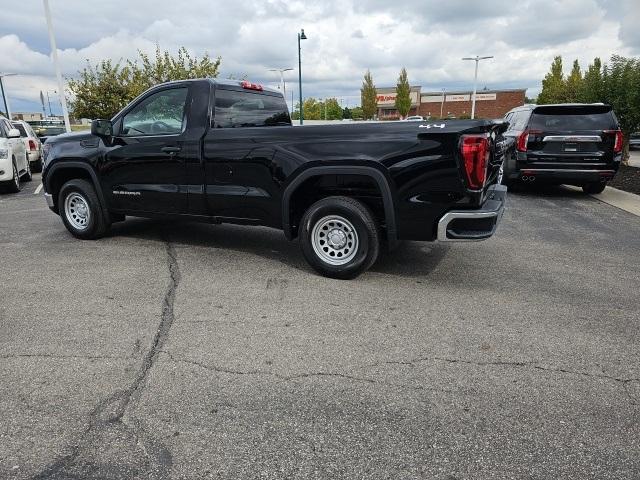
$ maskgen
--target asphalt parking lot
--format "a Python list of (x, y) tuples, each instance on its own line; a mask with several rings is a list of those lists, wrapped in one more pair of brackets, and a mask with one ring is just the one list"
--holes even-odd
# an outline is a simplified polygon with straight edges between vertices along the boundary
[(35, 192), (38, 176), (21, 194), (0, 196), (0, 478), (80, 479), (91, 478), (362, 478), (427, 479), (560, 478), (636, 479), (640, 477), (640, 218), (563, 187), (512, 194), (502, 224), (494, 238), (477, 244), (440, 244), (404, 243), (357, 280), (345, 282), (318, 277), (307, 266), (296, 244), (287, 242), (280, 232), (264, 228), (168, 223), (136, 219), (115, 225), (109, 237), (94, 242), (74, 240)]

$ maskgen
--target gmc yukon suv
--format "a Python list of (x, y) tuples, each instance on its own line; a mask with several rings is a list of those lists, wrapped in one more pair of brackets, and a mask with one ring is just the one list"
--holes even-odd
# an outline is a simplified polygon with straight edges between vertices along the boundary
[(608, 180), (612, 179), (618, 169), (622, 159), (623, 137), (616, 118), (610, 106), (602, 104), (560, 104), (556, 105), (527, 105), (514, 109), (506, 114), (505, 118), (510, 124), (505, 136), (513, 140), (516, 146), (514, 154), (510, 156), (504, 166), (503, 182), (506, 186), (517, 182), (540, 182), (556, 184), (568, 184), (582, 187), (585, 193), (599, 193), (603, 191)]
[(502, 133), (508, 125), (503, 121), (473, 120), (462, 121), (371, 123), (293, 127), (283, 95), (253, 83), (202, 79), (167, 83), (149, 89), (110, 120), (93, 120), (91, 133), (64, 134), (49, 139), (45, 145), (44, 189), (47, 203), (74, 236), (89, 240), (104, 235), (111, 223), (124, 220), (125, 216), (183, 218), (213, 223), (262, 225), (282, 229), (288, 239), (299, 238), (302, 251), (310, 265), (325, 276), (350, 279), (372, 266), (383, 243), (391, 248), (401, 239), (432, 241), (481, 240), (492, 236), (501, 217), (506, 198), (506, 188), (499, 184), (499, 174), (506, 151)]

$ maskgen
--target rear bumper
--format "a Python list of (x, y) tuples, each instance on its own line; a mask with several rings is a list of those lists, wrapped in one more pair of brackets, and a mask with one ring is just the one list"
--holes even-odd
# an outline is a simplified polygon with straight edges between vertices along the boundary
[(609, 180), (613, 178), (617, 170), (613, 168), (609, 168), (597, 170), (593, 169), (577, 169), (549, 168), (539, 169), (535, 168), (523, 168), (515, 174), (509, 175), (509, 178), (516, 180), (533, 180), (547, 181), (557, 183), (589, 183)]
[(448, 212), (442, 216), (438, 223), (437, 234), (437, 239), (441, 241), (478, 241), (486, 239), (492, 236), (495, 232), (503, 214), (506, 202), (507, 190), (506, 186), (502, 185), (493, 185), (488, 192), (487, 199), (481, 208), (473, 210), (453, 210)]

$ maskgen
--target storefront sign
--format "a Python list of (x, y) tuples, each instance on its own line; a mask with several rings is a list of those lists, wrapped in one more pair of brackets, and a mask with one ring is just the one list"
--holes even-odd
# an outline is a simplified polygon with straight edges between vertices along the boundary
[[(380, 108), (380, 106), (389, 106), (394, 105), (397, 95), (396, 93), (386, 93), (382, 94), (378, 94), (376, 98), (377, 98), (377, 104)], [(419, 102), (419, 92), (415, 91), (411, 91), (410, 94), (411, 101), (413, 106), (417, 105)]]

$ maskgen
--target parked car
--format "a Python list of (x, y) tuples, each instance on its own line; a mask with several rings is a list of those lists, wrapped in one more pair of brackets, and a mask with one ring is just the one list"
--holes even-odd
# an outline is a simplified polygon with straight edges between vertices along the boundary
[(412, 115), (414, 116), (408, 116), (406, 119), (406, 121), (424, 121), (424, 119), (422, 116), (416, 115)]
[(66, 228), (79, 239), (94, 239), (105, 233), (112, 222), (124, 220), (125, 216), (183, 218), (212, 223), (232, 223), (269, 226), (283, 230), (287, 239), (299, 238), (303, 254), (311, 266), (324, 275), (337, 278), (353, 278), (373, 265), (384, 240), (391, 248), (400, 240), (483, 240), (494, 234), (503, 211), (507, 188), (497, 183), (504, 154), (501, 134), (508, 124), (502, 121), (476, 120), (422, 124), (401, 122), (341, 124), (293, 127), (282, 93), (248, 82), (201, 79), (166, 83), (149, 89), (110, 120), (93, 120), (90, 132), (77, 132), (50, 138), (44, 145), (44, 195), (52, 211), (60, 215)]
[(629, 135), (629, 147), (632, 149), (640, 148), (640, 132), (636, 132)]
[(46, 142), (47, 138), (65, 133), (66, 133), (66, 129), (64, 123), (57, 120), (38, 120), (40, 121), (35, 121), (27, 122), (32, 126), (34, 131), (43, 144)]
[(42, 144), (30, 125), (25, 121), (12, 121), (13, 126), (19, 130), (25, 144), (26, 149), (32, 172), (40, 172), (42, 169), (42, 165), (41, 152)]
[(10, 192), (15, 193), (20, 191), (21, 187), (21, 180), (30, 181), (32, 178), (26, 147), (18, 129), (14, 127), (10, 121), (4, 117), (0, 115), (0, 187)]
[(568, 184), (582, 187), (585, 193), (599, 193), (603, 191), (607, 182), (613, 178), (618, 169), (622, 159), (623, 137), (616, 117), (610, 105), (600, 104), (558, 104), (556, 105), (527, 105), (516, 108), (507, 113), (505, 118), (510, 124), (505, 136), (513, 141), (515, 149), (504, 165), (503, 176), (503, 184), (511, 185), (517, 182), (542, 182), (554, 184)]

